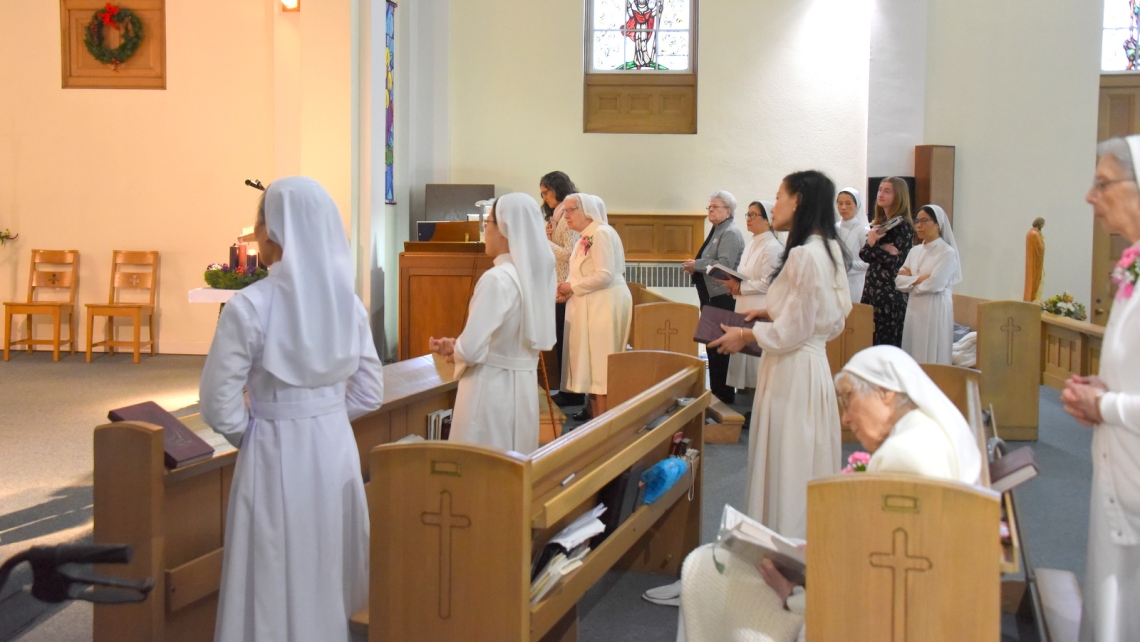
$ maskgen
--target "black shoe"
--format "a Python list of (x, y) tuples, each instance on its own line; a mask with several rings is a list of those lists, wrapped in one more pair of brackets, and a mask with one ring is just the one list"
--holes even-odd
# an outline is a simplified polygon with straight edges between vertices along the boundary
[(585, 394), (575, 393), (565, 391), (560, 391), (556, 394), (552, 395), (552, 399), (557, 406), (574, 406), (583, 405), (585, 402)]
[(743, 427), (744, 429), (748, 429), (750, 427), (752, 414), (750, 410), (744, 414), (744, 418)]
[(726, 405), (731, 405), (735, 403), (735, 393), (734, 391), (730, 393), (726, 392), (718, 393), (714, 392), (714, 396), (715, 396)]
[(585, 408), (580, 411), (572, 415), (571, 419), (578, 422), (583, 422), (588, 421), (593, 418), (589, 410), (590, 409)]

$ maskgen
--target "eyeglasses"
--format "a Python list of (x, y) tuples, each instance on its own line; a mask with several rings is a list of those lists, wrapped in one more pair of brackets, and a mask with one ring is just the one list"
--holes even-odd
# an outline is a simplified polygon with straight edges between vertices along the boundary
[(915, 221), (915, 225), (925, 224), (929, 224), (935, 222), (931, 219), (927, 218), (923, 217), (924, 218), (916, 218)]
[(748, 220), (752, 220), (758, 218), (763, 218), (763, 215), (761, 214), (748, 213), (745, 217)]
[(1096, 180), (1093, 182), (1092, 189), (1099, 193), (1103, 193), (1108, 187), (1114, 184), (1119, 183), (1132, 181), (1134, 179), (1117, 179), (1115, 180)]
[(727, 209), (727, 207), (723, 205), (709, 205), (706, 209), (706, 211), (712, 211), (716, 209)]
[(547, 189), (541, 189), (540, 192), (540, 197), (544, 199), (545, 199), (547, 195), (551, 193), (551, 190)]

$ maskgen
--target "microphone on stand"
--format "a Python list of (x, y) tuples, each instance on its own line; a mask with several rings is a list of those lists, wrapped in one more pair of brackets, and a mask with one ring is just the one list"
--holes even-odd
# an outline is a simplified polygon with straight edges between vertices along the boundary
[(261, 191), (265, 191), (265, 188), (259, 180), (255, 180), (245, 179), (245, 185), (252, 187)]

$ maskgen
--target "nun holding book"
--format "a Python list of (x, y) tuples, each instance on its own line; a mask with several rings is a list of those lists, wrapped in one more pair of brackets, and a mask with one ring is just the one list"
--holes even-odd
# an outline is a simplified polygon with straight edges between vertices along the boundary
[(349, 244), (336, 204), (321, 185), (308, 177), (289, 177), (273, 182), (261, 198), (255, 230), (262, 258), (271, 266), (269, 276), (235, 293), (222, 312), (200, 382), (202, 419), (239, 449), (229, 497), (215, 638), (219, 642), (271, 641), (276, 642), (349, 641), (348, 618), (367, 605), (369, 522), (358, 452), (350, 420), (380, 408), (383, 395), (383, 377), (364, 306), (355, 295)]
[[(780, 259), (784, 246), (775, 236), (769, 219), (773, 203), (769, 201), (754, 201), (749, 205), (746, 216), (747, 229), (752, 235), (740, 260), (738, 272), (748, 278), (741, 280), (732, 279), (722, 282), (735, 298), (735, 311), (739, 313), (760, 309), (767, 309), (767, 293), (773, 275), (780, 265)], [(759, 371), (759, 357), (737, 352), (729, 357), (727, 380), (728, 386), (739, 389), (752, 389), (756, 387)]]
[(429, 338), (429, 349), (454, 362), (459, 381), (449, 441), (474, 443), (529, 455), (539, 446), (539, 408), (537, 392), (539, 352), (551, 349), (555, 342), (555, 258), (546, 237), (544, 220), (536, 202), (527, 194), (511, 193), (496, 200), (486, 224), (486, 253), (494, 258), (494, 267), (480, 276), (471, 300), (467, 322), (459, 338)]

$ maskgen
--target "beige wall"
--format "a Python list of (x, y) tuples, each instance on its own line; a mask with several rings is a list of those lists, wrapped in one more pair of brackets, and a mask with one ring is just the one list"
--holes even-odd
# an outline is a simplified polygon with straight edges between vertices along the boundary
[(582, 133), (583, 1), (521, 3), (516, 0), (452, 0), (450, 56), (450, 182), (494, 182), (499, 193), (520, 190), (536, 196), (539, 176), (555, 169), (566, 171), (582, 190), (603, 196), (611, 212), (698, 212), (714, 189), (728, 189), (742, 202), (773, 198), (781, 177), (794, 170), (816, 168), (827, 172), (841, 185), (863, 183), (866, 153), (869, 4), (867, 0), (783, 0), (727, 3), (708, 0), (701, 4), (697, 135), (630, 135)]
[(990, 298), (1021, 298), (1024, 280), (1024, 236), (1036, 216), (1046, 218), (1045, 297), (1066, 290), (1088, 304), (1090, 287), (1092, 232), (1091, 208), (1082, 201), (1092, 179), (1095, 154), (1102, 2), (1091, 0), (1051, 0), (1028, 9), (1020, 3), (996, 3), (983, 0), (929, 0), (925, 142), (956, 146), (955, 232), (964, 267), (964, 280), (957, 292)]
[[(203, 0), (193, 3), (167, 2), (167, 90), (65, 90), (60, 87), (59, 7), (57, 3), (28, 3), (21, 15), (22, 27), (0, 40), (0, 56), (20, 64), (0, 65), (0, 224), (20, 233), (19, 240), (0, 249), (0, 295), (5, 301), (25, 296), (29, 253), (32, 248), (78, 249), (82, 254), (80, 302), (99, 302), (107, 296), (112, 249), (161, 251), (159, 337), (163, 353), (206, 353), (213, 335), (217, 306), (187, 303), (187, 290), (203, 285), (202, 272), (207, 263), (226, 261), (233, 238), (254, 219), (258, 193), (243, 185), (243, 179), (257, 177), (266, 183), (276, 176), (305, 172), (324, 182), (349, 220), (349, 49), (348, 0), (306, 0), (301, 14), (281, 15), (278, 2)], [(203, 22), (205, 16), (223, 15), (226, 19)]]

